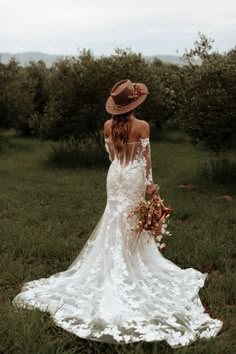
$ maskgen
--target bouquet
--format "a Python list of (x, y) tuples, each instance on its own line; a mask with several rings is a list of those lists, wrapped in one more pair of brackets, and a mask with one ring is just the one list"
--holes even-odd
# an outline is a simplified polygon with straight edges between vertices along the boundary
[(159, 186), (155, 184), (156, 192), (153, 197), (149, 200), (147, 200), (142, 197), (139, 204), (133, 209), (131, 211), (127, 217), (128, 218), (132, 217), (132, 216), (136, 215), (138, 219), (137, 225), (130, 230), (138, 232), (138, 238), (143, 230), (145, 230), (150, 234), (150, 238), (152, 236), (157, 244), (157, 247), (161, 250), (165, 248), (165, 243), (159, 243), (164, 235), (171, 235), (169, 231), (167, 231), (167, 223), (166, 219), (170, 214), (173, 209), (169, 206), (165, 207), (163, 203), (164, 199), (161, 199), (159, 192)]

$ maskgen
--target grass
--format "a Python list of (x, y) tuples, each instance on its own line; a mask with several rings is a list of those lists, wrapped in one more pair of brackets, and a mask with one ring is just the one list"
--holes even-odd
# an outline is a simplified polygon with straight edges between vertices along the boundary
[[(104, 209), (106, 201), (106, 181), (107, 167), (56, 168), (54, 164), (47, 163), (51, 148), (51, 142), (41, 142), (35, 139), (17, 137), (13, 131), (5, 132), (0, 154), (0, 247), (1, 251), (0, 266), (0, 353), (9, 354), (27, 353), (100, 354), (150, 353), (154, 354), (181, 353), (231, 354), (236, 353), (236, 278), (235, 274), (236, 262), (235, 236), (236, 232), (236, 192), (234, 183), (221, 184), (212, 181), (201, 170), (200, 166), (208, 163), (211, 157), (200, 147), (195, 148), (190, 145), (187, 137), (181, 133), (171, 132), (152, 143), (153, 176), (160, 187), (160, 194), (166, 204), (171, 204), (173, 211), (169, 225), (172, 236), (167, 241), (167, 249), (163, 255), (183, 268), (191, 267), (210, 272), (205, 287), (199, 292), (204, 305), (210, 314), (225, 321), (221, 334), (207, 341), (198, 341), (187, 347), (173, 350), (165, 343), (142, 343), (126, 345), (112, 345), (84, 340), (69, 333), (54, 325), (48, 314), (39, 311), (17, 310), (13, 307), (11, 301), (20, 290), (23, 282), (47, 276), (66, 269), (76, 257), (95, 226)], [(226, 194), (232, 196), (233, 200), (228, 201), (217, 197)], [(235, 158), (235, 151), (228, 151), (231, 161)]]

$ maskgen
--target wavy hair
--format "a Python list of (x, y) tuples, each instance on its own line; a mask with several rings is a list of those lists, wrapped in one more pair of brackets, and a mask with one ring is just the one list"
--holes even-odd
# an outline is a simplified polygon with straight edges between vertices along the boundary
[(115, 115), (112, 116), (112, 120), (111, 133), (113, 143), (118, 155), (122, 158), (126, 149), (126, 143), (127, 143), (130, 130), (131, 123), (130, 120), (130, 116), (133, 111), (134, 110), (132, 110), (128, 112), (123, 114)]

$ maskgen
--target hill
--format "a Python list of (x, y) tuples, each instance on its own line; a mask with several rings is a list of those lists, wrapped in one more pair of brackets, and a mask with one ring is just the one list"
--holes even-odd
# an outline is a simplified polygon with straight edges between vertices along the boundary
[[(67, 56), (65, 55), (54, 55), (41, 52), (20, 52), (18, 53), (0, 53), (0, 61), (4, 64), (8, 63), (11, 57), (15, 57), (23, 66), (27, 65), (30, 61), (37, 61), (41, 60), (45, 62), (47, 66), (51, 66), (53, 62), (54, 62), (60, 57), (65, 57)], [(183, 62), (178, 55), (167, 55), (161, 54), (163, 55), (158, 55), (146, 56), (147, 59), (151, 59), (156, 58), (161, 60), (161, 61), (170, 63), (178, 65), (183, 65)], [(66, 57), (71, 57), (71, 55), (69, 55)]]

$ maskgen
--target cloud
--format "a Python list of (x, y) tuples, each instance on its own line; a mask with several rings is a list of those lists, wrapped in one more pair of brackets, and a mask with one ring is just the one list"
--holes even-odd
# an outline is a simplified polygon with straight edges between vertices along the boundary
[(158, 51), (175, 54), (177, 46), (185, 47), (192, 46), (197, 37), (197, 32), (200, 31), (215, 39), (219, 48), (232, 48), (235, 42), (233, 37), (235, 25), (236, 10), (234, 1), (230, 0), (207, 0), (199, 0), (195, 2), (184, 0), (166, 0), (161, 2), (154, 0), (121, 0), (115, 3), (107, 0), (100, 0), (96, 2), (91, 0), (84, 1), (80, 0), (43, 0), (39, 2), (27, 0), (1, 0), (0, 15), (0, 51), (15, 51), (17, 47), (21, 50), (37, 50), (69, 54), (77, 51), (77, 47), (92, 47), (97, 54), (110, 51), (118, 44), (128, 45), (150, 54), (158, 42)]

